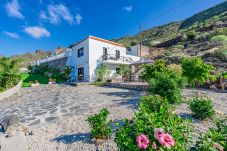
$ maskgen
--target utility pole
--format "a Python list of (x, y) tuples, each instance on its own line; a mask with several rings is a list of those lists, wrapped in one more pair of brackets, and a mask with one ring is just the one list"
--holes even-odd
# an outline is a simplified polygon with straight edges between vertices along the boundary
[(141, 23), (139, 26), (139, 33), (137, 37), (138, 37), (139, 47), (139, 51), (138, 55), (141, 59), (142, 54), (141, 56), (142, 51), (142, 47), (141, 44), (142, 46), (142, 41), (144, 36), (142, 32), (143, 31), (143, 27)]

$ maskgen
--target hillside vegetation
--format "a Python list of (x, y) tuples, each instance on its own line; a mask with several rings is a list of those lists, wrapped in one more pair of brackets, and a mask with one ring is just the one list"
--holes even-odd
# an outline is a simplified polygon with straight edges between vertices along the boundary
[(213, 63), (216, 67), (227, 68), (227, 1), (194, 15), (186, 20), (171, 23), (146, 30), (134, 36), (128, 36), (121, 38), (113, 40), (115, 41), (124, 44), (129, 47), (130, 46), (138, 44), (140, 42), (150, 48), (150, 56), (147, 58), (154, 59), (164, 59), (170, 63), (179, 63), (180, 59), (184, 57), (196, 56), (200, 56), (207, 62)]
[(36, 50), (35, 52), (27, 53), (20, 55), (16, 55), (12, 56), (12, 58), (21, 60), (22, 62), (21, 66), (23, 67), (27, 67), (29, 64), (29, 63), (45, 57), (50, 55), (52, 53), (48, 51)]

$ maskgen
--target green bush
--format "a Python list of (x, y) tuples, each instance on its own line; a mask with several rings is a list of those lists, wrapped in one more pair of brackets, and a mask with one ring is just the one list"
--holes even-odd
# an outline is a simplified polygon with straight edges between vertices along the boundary
[(159, 112), (161, 108), (165, 106), (166, 107), (170, 107), (168, 100), (165, 98), (160, 97), (162, 96), (156, 95), (146, 95), (148, 96), (144, 96), (140, 98), (140, 108), (144, 108), (142, 109), (145, 110), (145, 111), (150, 113), (153, 112)]
[(197, 84), (203, 84), (212, 76), (210, 75), (211, 71), (215, 68), (213, 66), (205, 64), (201, 58), (194, 57), (192, 58), (188, 58), (184, 59), (181, 61), (182, 65), (182, 74), (187, 80), (189, 84), (189, 85), (194, 86)]
[(216, 35), (218, 36), (213, 36), (211, 39), (212, 42), (223, 43), (227, 43), (227, 36), (225, 35)]
[(155, 78), (156, 78), (158, 73), (161, 72), (168, 72), (168, 70), (166, 66), (166, 62), (163, 60), (157, 60), (156, 59), (155, 64), (151, 65), (145, 65), (144, 67), (144, 71), (140, 76), (140, 78), (148, 82), (150, 79)]
[(101, 64), (100, 66), (96, 68), (95, 72), (96, 76), (96, 81), (101, 82), (102, 81), (108, 76), (109, 72), (106, 65), (105, 64)]
[(182, 97), (181, 92), (183, 91), (180, 89), (184, 88), (185, 84), (185, 80), (178, 75), (179, 74), (174, 73), (170, 74), (164, 73), (159, 72), (161, 73), (158, 73), (156, 78), (152, 78), (149, 82), (149, 92), (152, 94), (157, 94), (161, 96), (162, 97), (166, 98), (169, 102), (170, 103), (178, 103), (182, 101)]
[(93, 138), (98, 139), (105, 139), (109, 138), (111, 134), (111, 130), (110, 125), (111, 125), (111, 121), (107, 121), (107, 116), (111, 113), (105, 108), (101, 110), (98, 114), (92, 115), (87, 118), (87, 120), (89, 123), (91, 130), (91, 134)]
[(222, 119), (223, 118), (216, 120), (214, 128), (208, 128), (210, 129), (206, 132), (201, 134), (198, 141), (197, 140), (195, 149), (200, 151), (219, 151), (223, 150), (223, 151), (227, 150), (227, 136), (226, 138), (227, 130), (227, 120), (226, 118)]
[(172, 47), (175, 48), (182, 50), (184, 49), (184, 45), (182, 45), (179, 44), (174, 46)]
[(189, 40), (193, 40), (195, 38), (196, 34), (197, 33), (193, 30), (191, 31), (190, 31), (186, 33), (188, 41)]
[[(151, 112), (153, 113), (147, 112), (141, 107), (138, 112), (135, 112), (135, 116), (133, 120), (124, 119), (126, 120), (123, 126), (117, 130), (115, 141), (120, 151), (136, 151), (145, 150), (149, 151), (158, 150), (162, 151), (166, 150), (179, 151), (186, 151), (189, 146), (191, 141), (190, 136), (191, 128), (189, 120), (184, 120), (174, 114), (165, 107), (161, 107), (159, 112)], [(170, 136), (167, 144), (163, 144), (160, 140), (160, 136), (166, 135)], [(141, 137), (145, 138), (146, 140), (140, 140)], [(159, 131), (161, 133), (156, 133)]]
[(211, 117), (215, 114), (213, 104), (211, 99), (205, 97), (197, 96), (196, 97), (191, 100), (190, 100), (189, 104), (190, 108), (196, 117), (202, 119), (209, 117)]
[(0, 58), (0, 91), (4, 91), (6, 89), (10, 88), (14, 86), (18, 83), (20, 79), (20, 75), (19, 71), (20, 67), (20, 60), (8, 58), (6, 57), (2, 57), (4, 58)]
[(129, 65), (120, 65), (119, 68), (119, 74), (123, 76), (126, 76), (130, 74), (131, 70)]

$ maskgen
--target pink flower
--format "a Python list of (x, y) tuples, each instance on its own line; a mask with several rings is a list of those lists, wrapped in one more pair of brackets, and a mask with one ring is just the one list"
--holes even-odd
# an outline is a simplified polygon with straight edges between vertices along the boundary
[(146, 135), (142, 134), (138, 136), (137, 136), (136, 140), (138, 148), (143, 149), (147, 149), (149, 144), (149, 140)]
[(152, 147), (155, 151), (157, 148), (157, 146), (155, 142), (152, 143)]
[(165, 133), (163, 129), (161, 128), (155, 128), (154, 131), (154, 136), (157, 140), (158, 135)]
[(170, 135), (166, 133), (161, 133), (163, 134), (159, 134), (157, 137), (157, 139), (161, 145), (167, 147), (168, 148), (172, 148), (170, 147), (175, 145), (175, 142), (171, 135)]
[(219, 150), (220, 151), (224, 151), (224, 149), (219, 143), (215, 143), (214, 142), (213, 147)]

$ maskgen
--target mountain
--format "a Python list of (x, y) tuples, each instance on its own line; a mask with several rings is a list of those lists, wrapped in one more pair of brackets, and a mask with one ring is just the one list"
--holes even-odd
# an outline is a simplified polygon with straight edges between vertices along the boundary
[(114, 39), (114, 41), (124, 44), (128, 47), (140, 43), (146, 46), (150, 47), (150, 55), (146, 58), (155, 59), (164, 59), (170, 63), (179, 63), (180, 59), (184, 57), (196, 56), (200, 56), (207, 62), (212, 63), (217, 67), (227, 68), (227, 1), (226, 1), (213, 7), (196, 14), (183, 21), (174, 22), (156, 27), (154, 27), (139, 33), (134, 36), (126, 36), (118, 39)]

